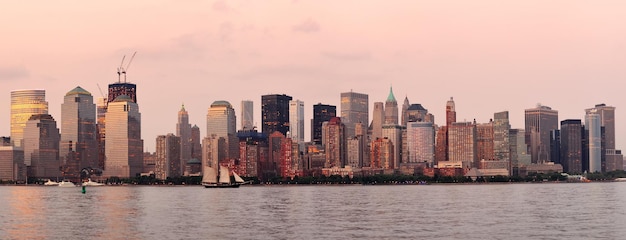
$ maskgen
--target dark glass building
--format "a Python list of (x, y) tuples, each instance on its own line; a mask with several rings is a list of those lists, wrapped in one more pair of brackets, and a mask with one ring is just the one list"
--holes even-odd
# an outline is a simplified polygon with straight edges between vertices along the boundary
[(275, 131), (279, 131), (285, 136), (289, 130), (289, 103), (292, 99), (292, 97), (284, 94), (281, 95), (277, 94), (272, 95), (262, 95), (262, 132), (268, 135)]
[(319, 103), (313, 106), (313, 118), (311, 124), (311, 130), (312, 142), (320, 146), (322, 142), (322, 126), (323, 122), (330, 121), (331, 117), (336, 117), (336, 106), (322, 104)]
[(113, 102), (117, 97), (121, 95), (125, 95), (131, 98), (133, 102), (137, 103), (136, 88), (136, 84), (129, 83), (125, 82), (119, 82), (115, 83), (109, 84), (108, 90), (108, 94), (107, 103)]
[(583, 135), (584, 131), (581, 120), (577, 119), (575, 120), (570, 119), (561, 121), (561, 136), (560, 140), (561, 156), (561, 163), (563, 167), (563, 171), (569, 173), (582, 173), (583, 166), (582, 162), (583, 158)]

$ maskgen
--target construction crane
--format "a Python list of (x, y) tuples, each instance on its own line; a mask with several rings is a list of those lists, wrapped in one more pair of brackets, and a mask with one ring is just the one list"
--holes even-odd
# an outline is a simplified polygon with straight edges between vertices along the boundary
[(97, 82), (97, 86), (101, 95), (102, 98), (107, 99), (104, 95), (102, 90), (101, 89), (101, 88)]
[(124, 74), (124, 82), (127, 82), (126, 78), (126, 74), (128, 69), (134, 58), (137, 52), (135, 51), (131, 57), (127, 65), (126, 66), (126, 67), (121, 69), (121, 73)]
[(117, 69), (118, 78), (118, 82), (121, 82), (121, 78), (122, 68), (125, 58), (125, 55), (124, 55), (121, 62), (119, 67)]

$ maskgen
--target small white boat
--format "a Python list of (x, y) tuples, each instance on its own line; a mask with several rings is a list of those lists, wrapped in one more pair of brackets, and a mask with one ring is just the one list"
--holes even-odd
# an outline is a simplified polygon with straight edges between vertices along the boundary
[(44, 186), (57, 186), (60, 184), (57, 182), (53, 181), (49, 179), (48, 180), (48, 181), (44, 183)]
[(93, 180), (89, 179), (88, 180), (87, 182), (83, 182), (82, 185), (83, 186), (104, 186), (105, 184), (92, 181)]
[(60, 187), (76, 187), (76, 185), (68, 180), (64, 180), (62, 181), (57, 185)]

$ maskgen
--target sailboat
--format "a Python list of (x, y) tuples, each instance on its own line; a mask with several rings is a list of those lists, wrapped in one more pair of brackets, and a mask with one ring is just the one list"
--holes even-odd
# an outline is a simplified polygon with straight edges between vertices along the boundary
[(244, 180), (234, 172), (232, 172), (236, 182), (231, 182), (230, 177), (229, 171), (228, 167), (223, 166), (219, 166), (219, 173), (216, 168), (210, 167), (204, 167), (204, 173), (202, 181), (202, 185), (206, 188), (237, 188), (241, 185), (245, 184)]

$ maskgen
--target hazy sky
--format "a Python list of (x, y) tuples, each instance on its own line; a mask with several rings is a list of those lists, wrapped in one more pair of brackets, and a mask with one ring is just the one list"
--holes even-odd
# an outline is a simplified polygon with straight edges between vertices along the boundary
[(145, 151), (153, 151), (157, 135), (175, 132), (178, 111), (183, 102), (189, 112), (191, 124), (197, 124), (205, 136), (207, 109), (214, 100), (226, 100), (233, 104), (240, 122), (240, 100), (254, 100), (255, 122), (260, 126), (260, 99), (263, 94), (287, 94), (305, 102), (305, 130), (308, 140), (312, 105), (320, 102), (339, 106), (341, 92), (353, 91), (369, 94), (371, 112), (374, 101), (384, 101), (392, 84), (399, 105), (407, 95), (411, 103), (420, 103), (432, 113), (440, 126), (445, 120), (445, 103), (451, 96), (455, 98), (458, 120), (486, 122), (498, 111), (509, 110), (513, 128), (524, 128), (524, 110), (541, 103), (559, 111), (559, 120), (584, 118), (584, 109), (601, 102), (616, 107), (617, 148), (622, 148), (626, 142), (626, 114), (623, 82), (626, 78), (626, 1), (521, 1), (417, 1), (318, 1), (174, 1), (157, 0), (140, 1), (5, 1), (0, 10), (1, 52), (0, 63), (0, 98), (5, 100), (0, 119), (0, 135), (10, 136), (10, 91), (16, 89), (45, 89), (51, 113), (58, 122), (64, 94), (79, 85), (99, 97), (98, 83), (105, 93), (108, 84), (117, 81), (116, 70), (123, 56), (138, 52), (128, 71), (128, 81), (137, 83)]

